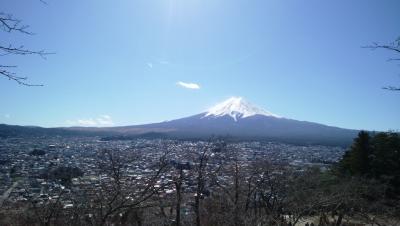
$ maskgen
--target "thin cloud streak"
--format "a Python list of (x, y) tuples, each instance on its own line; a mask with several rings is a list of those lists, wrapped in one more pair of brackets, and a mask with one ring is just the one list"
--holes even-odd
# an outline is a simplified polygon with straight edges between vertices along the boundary
[(67, 120), (66, 123), (71, 126), (75, 126), (92, 127), (112, 126), (114, 125), (114, 123), (110, 115), (102, 115), (98, 117), (93, 119), (93, 118), (84, 119), (72, 120)]
[(194, 83), (187, 83), (180, 81), (176, 83), (177, 85), (187, 89), (200, 89), (200, 86), (198, 84)]

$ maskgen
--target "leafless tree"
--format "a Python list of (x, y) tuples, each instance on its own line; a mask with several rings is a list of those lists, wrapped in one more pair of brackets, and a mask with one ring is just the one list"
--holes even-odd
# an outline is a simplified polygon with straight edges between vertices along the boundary
[(174, 183), (176, 191), (176, 216), (175, 220), (176, 226), (180, 226), (181, 224), (181, 214), (182, 196), (182, 192), (183, 186), (182, 188), (184, 177), (183, 168), (182, 166), (178, 168), (178, 175), (174, 177)]
[(101, 154), (99, 165), (100, 171), (100, 179), (98, 188), (94, 190), (94, 194), (86, 195), (86, 202), (88, 202), (87, 210), (88, 220), (92, 225), (106, 225), (111, 222), (117, 222), (129, 218), (135, 215), (135, 220), (137, 225), (142, 225), (141, 211), (144, 209), (158, 206), (151, 200), (162, 187), (157, 185), (157, 182), (167, 166), (165, 155), (161, 156), (158, 162), (153, 164), (150, 168), (151, 172), (138, 178), (134, 178), (126, 176), (127, 165), (136, 162), (136, 156), (123, 156), (116, 150), (104, 150)]
[(201, 221), (202, 217), (202, 201), (205, 197), (209, 195), (211, 187), (213, 186), (212, 179), (216, 174), (219, 170), (221, 168), (210, 163), (210, 159), (212, 159), (215, 154), (214, 152), (216, 149), (219, 143), (215, 138), (211, 138), (209, 141), (204, 144), (201, 148), (197, 150), (193, 153), (195, 157), (194, 162), (193, 176), (195, 183), (194, 208), (195, 220), (195, 225), (198, 226), (203, 225)]
[[(226, 218), (225, 225), (244, 225), (243, 220), (245, 216), (245, 210), (244, 212), (246, 198), (250, 196), (250, 194), (245, 195), (247, 186), (244, 184), (249, 183), (248, 177), (246, 177), (246, 168), (243, 163), (239, 158), (237, 149), (231, 148), (224, 153), (224, 157), (227, 161), (229, 158), (229, 162), (224, 163), (224, 165), (220, 167), (216, 174), (213, 175), (213, 182), (216, 186), (212, 195), (212, 199), (209, 200), (209, 202), (215, 202), (213, 207), (224, 209), (225, 214), (221, 217)], [(224, 202), (220, 202), (219, 200), (224, 200)], [(213, 210), (210, 211), (212, 215)]]
[(201, 224), (200, 205), (201, 199), (203, 195), (205, 190), (206, 176), (206, 171), (207, 163), (209, 158), (210, 150), (210, 144), (206, 144), (202, 149), (199, 154), (197, 161), (196, 168), (196, 181), (197, 187), (196, 185), (195, 204), (195, 215), (196, 219), (195, 224), (196, 226), (200, 226)]
[[(29, 30), (29, 26), (24, 24), (20, 19), (18, 19), (11, 14), (5, 13), (0, 11), (0, 30), (5, 33), (19, 33), (25, 35), (35, 35)], [(20, 55), (18, 56), (35, 55), (39, 56), (44, 59), (45, 59), (47, 55), (52, 54), (43, 50), (31, 50), (27, 48), (23, 45), (17, 45), (10, 43), (2, 43), (0, 46), (0, 56), (3, 57), (10, 55)], [(6, 65), (0, 63), (0, 76), (1, 76), (14, 81), (21, 85), (28, 86), (43, 86), (40, 84), (34, 84), (27, 82), (27, 77), (18, 75), (13, 71), (18, 65)], [(41, 0), (42, 3), (46, 3), (45, 1)]]
[[(30, 192), (28, 188), (24, 187), (24, 196), (27, 200), (24, 209), (25, 214), (18, 220), (22, 220), (22, 224), (29, 223), (27, 224), (46, 226), (54, 225), (59, 224), (61, 220), (64, 213), (63, 205), (62, 200), (66, 198), (67, 192), (63, 189), (60, 188), (56, 190), (52, 191), (53, 195), (52, 197), (42, 198), (40, 202), (37, 199), (39, 195), (34, 193)], [(14, 218), (18, 218), (16, 215)]]
[(305, 172), (298, 175), (294, 175), (294, 178), (289, 181), (288, 186), (287, 198), (284, 204), (286, 214), (289, 221), (294, 225), (298, 224), (301, 219), (315, 219), (319, 225), (335, 225), (337, 226), (344, 225), (344, 222), (357, 222), (370, 225), (396, 225), (399, 220), (397, 216), (399, 213), (398, 205), (396, 204), (397, 200), (390, 200), (384, 197), (388, 186), (376, 181), (372, 181), (368, 178), (348, 177), (339, 178), (331, 173), (322, 173), (315, 169), (310, 169)]
[(207, 220), (208, 225), (230, 225), (234, 226), (241, 225), (275, 225), (282, 224), (281, 220), (283, 204), (286, 196), (286, 175), (281, 174), (282, 170), (280, 166), (274, 166), (267, 161), (260, 161), (250, 162), (240, 157), (239, 151), (234, 148), (229, 149), (225, 155), (226, 162), (213, 178), (213, 183), (217, 184), (213, 190), (211, 196), (205, 204), (208, 211)]
[[(366, 46), (363, 48), (368, 48), (373, 50), (380, 49), (384, 49), (390, 51), (394, 53), (398, 56), (400, 55), (400, 36), (398, 39), (391, 43), (386, 44), (382, 44), (374, 42), (372, 45)], [(400, 87), (398, 86), (387, 86), (383, 88), (385, 89), (393, 91), (400, 91)], [(394, 58), (389, 58), (388, 61), (400, 61), (400, 57), (392, 57)]]
[(290, 180), (292, 172), (288, 169), (285, 169), (285, 167), (280, 165), (272, 165), (266, 161), (256, 162), (255, 164), (253, 172), (254, 189), (252, 202), (256, 211), (258, 208), (263, 210), (261, 215), (264, 219), (264, 224), (271, 225), (283, 224), (286, 223), (282, 218), (285, 210), (285, 204), (287, 200), (288, 188), (288, 184)]

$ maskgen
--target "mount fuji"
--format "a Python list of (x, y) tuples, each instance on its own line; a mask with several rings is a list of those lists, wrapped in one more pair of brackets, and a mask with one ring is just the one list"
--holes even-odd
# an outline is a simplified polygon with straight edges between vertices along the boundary
[(353, 139), (357, 135), (358, 131), (333, 127), (315, 123), (290, 119), (285, 118), (253, 105), (242, 97), (232, 97), (225, 101), (216, 105), (202, 113), (188, 117), (174, 120), (157, 123), (134, 126), (129, 126), (109, 128), (98, 128), (114, 132), (124, 137), (136, 136), (149, 137), (166, 137), (188, 139), (206, 139), (213, 136), (224, 137), (235, 140), (259, 140), (285, 142), (304, 144), (349, 145)]
[(258, 107), (240, 97), (232, 97), (202, 113), (184, 118), (164, 122), (141, 125), (113, 127), (79, 127), (57, 128), (23, 127), (16, 126), (0, 125), (0, 137), (5, 136), (39, 135), (84, 136), (101, 136), (105, 139), (129, 139), (141, 137), (146, 138), (200, 139), (208, 139), (211, 137), (221, 137), (232, 140), (256, 140), (303, 144), (314, 144), (335, 145), (348, 146), (356, 136), (358, 131), (329, 126), (311, 122), (301, 121), (285, 118)]

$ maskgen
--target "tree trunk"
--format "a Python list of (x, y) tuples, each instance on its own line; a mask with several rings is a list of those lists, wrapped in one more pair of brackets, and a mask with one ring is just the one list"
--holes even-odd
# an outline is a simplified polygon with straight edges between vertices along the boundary
[(176, 225), (178, 226), (182, 225), (180, 223), (180, 218), (181, 212), (180, 214), (181, 206), (181, 191), (179, 187), (179, 191), (177, 188), (177, 198), (176, 213)]
[(184, 170), (180, 169), (179, 174), (180, 174), (178, 179), (175, 183), (177, 195), (176, 212), (176, 225), (179, 226), (181, 225), (181, 218), (180, 220), (181, 214), (181, 193), (182, 183), (183, 175), (183, 171)]
[(343, 213), (339, 213), (338, 220), (337, 220), (335, 225), (337, 226), (341, 226), (344, 214)]
[(235, 188), (235, 195), (234, 206), (235, 204), (234, 214), (235, 226), (238, 226), (239, 224), (239, 218), (238, 214), (239, 210), (238, 207), (239, 203), (239, 173), (238, 164), (236, 160), (235, 167), (235, 182), (234, 180)]
[(195, 206), (196, 222), (196, 226), (200, 226), (201, 225), (200, 222), (200, 198), (198, 192), (197, 195), (195, 198)]

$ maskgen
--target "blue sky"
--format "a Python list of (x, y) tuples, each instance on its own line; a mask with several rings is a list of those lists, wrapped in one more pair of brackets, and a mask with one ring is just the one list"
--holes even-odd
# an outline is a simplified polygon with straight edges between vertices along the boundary
[(14, 0), (1, 0), (2, 11), (13, 14), (29, 25), (35, 36), (1, 33), (3, 43), (22, 44), (31, 49), (42, 49), (57, 53), (44, 60), (35, 56), (13, 57), (0, 57), (1, 63), (18, 64), (17, 73), (28, 76), (31, 83), (43, 83), (44, 87), (24, 87), (0, 77), (0, 123), (43, 126), (96, 125), (128, 125), (162, 121), (196, 114), (231, 96), (242, 96), (259, 106), (284, 117), (315, 122), (347, 128), (378, 130), (400, 130), (400, 93), (385, 91), (380, 87), (400, 84), (400, 66), (386, 60), (394, 55), (386, 51), (372, 51), (360, 47), (375, 42), (388, 43), (399, 37), (400, 1), (356, 0), (325, 1), (315, 0), (306, 1), (288, 0), (265, 1), (197, 0), (121, 0), (117, 1), (91, 0), (48, 1), (48, 6), (36, 1)]

